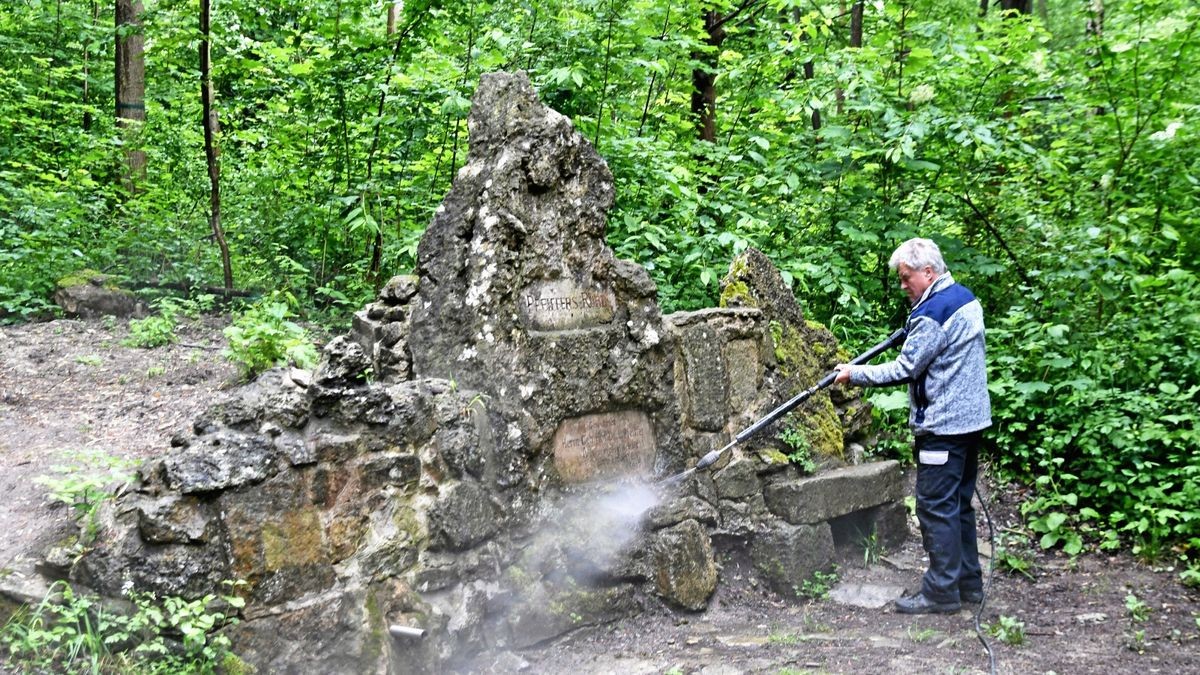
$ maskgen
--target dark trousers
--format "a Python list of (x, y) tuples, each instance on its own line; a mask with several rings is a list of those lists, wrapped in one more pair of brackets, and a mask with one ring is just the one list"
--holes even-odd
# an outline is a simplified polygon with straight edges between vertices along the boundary
[(971, 502), (976, 483), (981, 432), (967, 434), (942, 436), (924, 435), (916, 437), (915, 451), (918, 467), (916, 489), (917, 515), (921, 530), (924, 548), (929, 557), (929, 567), (922, 580), (922, 593), (934, 602), (959, 602), (959, 591), (978, 591), (983, 587), (977, 548), (975, 512)]

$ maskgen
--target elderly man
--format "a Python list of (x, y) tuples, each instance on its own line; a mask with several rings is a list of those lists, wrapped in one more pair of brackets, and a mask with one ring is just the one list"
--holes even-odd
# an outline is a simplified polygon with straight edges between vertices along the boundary
[(971, 502), (976, 483), (978, 450), (983, 429), (991, 425), (990, 400), (986, 382), (984, 325), (981, 305), (969, 289), (953, 281), (937, 245), (932, 240), (916, 238), (902, 243), (892, 255), (888, 265), (898, 273), (900, 286), (912, 304), (902, 348), (897, 360), (877, 365), (838, 365), (836, 381), (865, 386), (881, 386), (908, 383), (910, 409), (909, 424), (914, 433), (917, 464), (917, 514), (929, 563), (918, 594), (895, 601), (898, 613), (947, 613), (959, 611), (962, 602), (977, 603), (982, 600), (982, 578), (977, 549), (975, 513)]

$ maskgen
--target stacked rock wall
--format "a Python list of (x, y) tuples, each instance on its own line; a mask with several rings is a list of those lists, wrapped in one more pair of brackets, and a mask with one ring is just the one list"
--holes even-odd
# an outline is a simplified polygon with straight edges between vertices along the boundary
[[(719, 582), (717, 559), (724, 546), (747, 550), (762, 579), (785, 596), (834, 562), (838, 547), (888, 527), (885, 542), (904, 532), (896, 463), (841, 467), (809, 478), (798, 473), (770, 437), (736, 448), (717, 469), (665, 487), (652, 481), (685, 468), (776, 404), (801, 370), (784, 371), (775, 327), (801, 325), (781, 299), (761, 302), (783, 285), (776, 270), (755, 263), (755, 274), (742, 280), (741, 305), (662, 318), (647, 271), (615, 257), (602, 238), (613, 182), (605, 164), (565, 117), (541, 105), (523, 75), (485, 75), (471, 111), (471, 154), (421, 242), (418, 275), (393, 278), (355, 318), (351, 332), (328, 343), (316, 372), (273, 370), (210, 411), (113, 508), (98, 544), (71, 569), (72, 579), (115, 597), (131, 587), (191, 597), (220, 590), (223, 580), (238, 579), (248, 603), (233, 634), (239, 655), (267, 672), (436, 672), (478, 655), (523, 649), (585, 626), (626, 616), (655, 601), (686, 611), (704, 610)], [(832, 337), (813, 333), (825, 352), (801, 355), (813, 370), (834, 357)], [(389, 636), (390, 625), (427, 630), (425, 640)], [(838, 391), (842, 411), (863, 406), (853, 391)], [(831, 398), (803, 414), (837, 418)]]

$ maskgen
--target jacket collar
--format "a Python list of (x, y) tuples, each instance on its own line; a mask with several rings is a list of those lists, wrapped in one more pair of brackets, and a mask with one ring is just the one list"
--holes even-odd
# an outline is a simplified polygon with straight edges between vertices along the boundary
[(955, 283), (951, 274), (948, 270), (934, 280), (918, 300), (912, 307), (910, 311), (914, 311), (931, 297), (945, 288)]

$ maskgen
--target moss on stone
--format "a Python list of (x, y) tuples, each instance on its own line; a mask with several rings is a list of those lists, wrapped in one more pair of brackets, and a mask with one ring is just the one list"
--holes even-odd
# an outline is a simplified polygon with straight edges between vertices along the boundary
[(789, 325), (781, 325), (778, 331), (773, 330), (774, 350), (779, 370), (785, 377), (794, 378), (800, 383), (808, 383), (801, 386), (808, 386), (819, 378), (822, 362), (814, 352), (802, 332)]
[(751, 293), (747, 284), (743, 281), (737, 280), (725, 284), (719, 299), (719, 307), (723, 308), (732, 307), (758, 307), (757, 302)]
[(70, 273), (58, 279), (56, 283), (58, 288), (66, 288), (90, 284), (95, 280), (99, 280), (101, 285), (105, 288), (111, 290), (115, 290), (118, 288), (111, 275), (107, 275), (90, 268), (85, 268)]
[(225, 654), (220, 664), (220, 672), (230, 675), (251, 675), (257, 671), (254, 667), (235, 654), (230, 652)]
[(319, 512), (314, 508), (306, 508), (284, 514), (282, 518), (276, 521), (265, 523), (262, 532), (262, 543), (265, 569), (270, 571), (327, 561), (327, 554)]
[(844, 459), (844, 443), (843, 430), (832, 402), (826, 394), (818, 400), (819, 409), (810, 415), (805, 416), (804, 422), (807, 429), (807, 436), (810, 442), (813, 453), (822, 456)]
[(360, 661), (361, 668), (359, 672), (372, 672), (381, 662), (384, 654), (385, 640), (388, 628), (385, 618), (374, 593), (368, 592), (366, 596), (365, 606), (368, 630), (364, 640)]
[(760, 460), (769, 465), (786, 465), (789, 461), (788, 457), (781, 451), (775, 448), (764, 448), (757, 451), (758, 456)]

